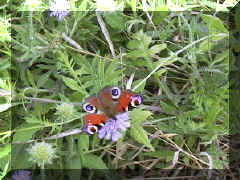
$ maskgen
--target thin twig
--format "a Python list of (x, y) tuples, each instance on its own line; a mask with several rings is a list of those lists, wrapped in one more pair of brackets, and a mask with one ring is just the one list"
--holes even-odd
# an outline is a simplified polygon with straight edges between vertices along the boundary
[(108, 30), (106, 28), (105, 23), (104, 23), (102, 18), (99, 13), (99, 11), (96, 11), (96, 14), (98, 22), (105, 37), (105, 40), (106, 38), (108, 44), (113, 58), (115, 58), (116, 55), (115, 54), (114, 47), (112, 42), (110, 38)]
[(76, 48), (80, 50), (83, 50), (83, 48), (75, 41), (69, 37), (63, 32), (62, 34), (62, 38), (70, 44)]
[[(188, 152), (185, 151), (172, 141), (170, 138), (166, 137), (166, 139), (169, 141), (167, 141), (160, 137), (161, 139), (162, 140), (166, 143), (172, 146), (185, 154), (193, 159), (198, 161), (201, 162), (201, 163), (209, 166), (209, 163), (206, 162), (200, 159), (193, 155), (188, 153)], [(172, 143), (169, 143), (170, 142)]]
[(22, 142), (15, 142), (12, 144), (25, 144), (34, 142), (38, 141), (51, 140), (65, 137), (71, 135), (73, 135), (78, 134), (82, 132), (82, 128), (77, 128), (75, 129), (74, 129), (60, 133), (55, 135), (40, 139), (30, 140)]
[(83, 103), (71, 103), (59, 101), (49, 99), (43, 98), (36, 98), (24, 96), (24, 99), (30, 100), (34, 102), (50, 103), (61, 104), (63, 103), (67, 103), (73, 105), (81, 106)]
[(154, 30), (158, 31), (157, 30), (157, 29), (153, 22), (151, 17), (148, 12), (147, 7), (149, 6), (146, 1), (147, 0), (143, 0), (142, 3), (143, 10), (146, 14), (150, 22), (154, 28)]

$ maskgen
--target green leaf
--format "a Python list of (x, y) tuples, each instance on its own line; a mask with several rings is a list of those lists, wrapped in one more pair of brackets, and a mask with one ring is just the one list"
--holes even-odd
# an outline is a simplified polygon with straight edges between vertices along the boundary
[(170, 12), (167, 5), (161, 5), (161, 6), (156, 8), (153, 12), (154, 12), (153, 17), (153, 22), (154, 24), (158, 24), (158, 25), (162, 23), (165, 18), (167, 17)]
[(36, 87), (36, 85), (34, 81), (33, 74), (32, 76), (31, 70), (30, 72), (27, 68), (27, 73), (28, 79), (29, 81), (32, 86), (32, 87)]
[(41, 76), (40, 77), (37, 82), (37, 87), (44, 87), (44, 85), (49, 79), (49, 77), (52, 72), (53, 71), (48, 71), (48, 72), (44, 74)]
[(81, 134), (79, 135), (78, 136), (78, 147), (81, 153), (86, 153), (88, 151), (89, 147), (89, 136), (85, 134)]
[(104, 15), (106, 22), (107, 23), (113, 28), (118, 30), (123, 31), (125, 27), (125, 21), (122, 15), (117, 11), (112, 12), (114, 13), (109, 13), (105, 15)]
[(42, 126), (38, 124), (24, 124), (16, 130), (16, 132), (13, 137), (13, 142), (20, 142), (25, 141), (31, 139), (32, 135), (36, 132), (41, 128), (42, 128)]
[(127, 54), (127, 57), (135, 60), (136, 59), (141, 57), (145, 57), (149, 54), (147, 52), (149, 51), (143, 50), (135, 50), (131, 51), (131, 52)]
[(164, 44), (158, 44), (151, 47), (149, 51), (150, 51), (151, 56), (158, 53), (167, 48), (167, 46), (164, 42)]
[(139, 45), (138, 47), (139, 49), (143, 49), (147, 50), (152, 40), (152, 37), (149, 36), (141, 30), (140, 31), (134, 34), (133, 35), (133, 39), (135, 39), (139, 41)]
[(163, 111), (164, 112), (168, 114), (175, 115), (176, 115), (177, 111), (175, 107), (168, 104), (162, 101), (160, 102), (160, 106)]
[(240, 20), (239, 22), (240, 18), (240, 9), (238, 8), (235, 9), (236, 11), (234, 18), (235, 25), (238, 32), (240, 32)]
[(139, 47), (139, 43), (141, 43), (137, 40), (133, 40), (129, 41), (129, 43), (127, 44), (127, 48), (133, 50), (138, 48)]
[(76, 81), (70, 78), (64, 76), (60, 76), (62, 77), (62, 79), (67, 86), (73, 90), (80, 91), (81, 88)]
[(131, 137), (132, 137), (138, 142), (145, 145), (147, 147), (152, 151), (155, 151), (153, 146), (151, 144), (149, 138), (148, 140), (147, 132), (140, 126), (133, 123), (131, 126), (130, 131), (130, 133)]
[(227, 33), (229, 32), (224, 26), (221, 20), (217, 17), (210, 15), (206, 15), (202, 14), (200, 15), (203, 20), (208, 26), (210, 33), (211, 34), (213, 34), (217, 32)]
[(66, 165), (66, 169), (81, 169), (82, 165), (81, 164), (81, 159), (79, 155), (76, 155), (68, 159)]
[(7, 145), (2, 145), (0, 148), (0, 158), (2, 158), (8, 155), (11, 151), (11, 145), (9, 144), (5, 144)]
[(86, 168), (95, 169), (108, 169), (106, 165), (100, 157), (95, 155), (89, 154), (85, 154), (83, 160), (83, 162), (82, 166)]
[(140, 109), (134, 109), (131, 111), (129, 111), (129, 116), (131, 117), (132, 121), (132, 123), (140, 123), (144, 121), (150, 116), (153, 114), (149, 111), (144, 111)]
[[(138, 93), (143, 91), (145, 87), (146, 83), (146, 81), (144, 81), (138, 88), (133, 91)], [(140, 80), (137, 80), (132, 83), (132, 87), (134, 87), (139, 84), (142, 80), (143, 79), (138, 79)]]
[(199, 45), (199, 49), (202, 51), (207, 51), (212, 49), (214, 45), (216, 45), (217, 42), (229, 36), (227, 35), (229, 34), (218, 34), (214, 35), (210, 38), (212, 39), (207, 39), (200, 43), (202, 44)]
[(12, 144), (11, 161), (11, 168), (14, 169), (26, 169), (32, 167), (32, 163), (28, 160), (30, 159), (29, 154), (27, 151), (28, 148), (31, 148), (32, 145), (30, 144)]

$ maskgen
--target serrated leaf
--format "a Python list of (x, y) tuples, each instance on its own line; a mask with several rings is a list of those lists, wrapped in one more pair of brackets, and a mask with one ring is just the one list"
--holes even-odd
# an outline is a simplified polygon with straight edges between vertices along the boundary
[(152, 151), (155, 151), (153, 146), (151, 144), (149, 139), (148, 138), (147, 133), (141, 126), (134, 124), (132, 124), (130, 129), (130, 133), (131, 137), (135, 138), (133, 139), (140, 143), (145, 145), (147, 147)]
[(43, 86), (49, 79), (49, 77), (52, 72), (53, 71), (50, 71), (46, 73), (41, 76), (40, 77), (37, 82), (37, 87), (43, 87)]
[(74, 80), (70, 78), (63, 76), (61, 76), (63, 81), (67, 86), (73, 90), (79, 91), (81, 89), (77, 82)]
[(95, 155), (89, 154), (85, 154), (83, 160), (82, 166), (86, 168), (95, 169), (108, 169), (106, 165), (101, 158)]
[(133, 110), (129, 112), (129, 114), (132, 120), (132, 123), (140, 123), (146, 120), (148, 117), (152, 115), (153, 114), (149, 111), (144, 111), (140, 109), (133, 109)]

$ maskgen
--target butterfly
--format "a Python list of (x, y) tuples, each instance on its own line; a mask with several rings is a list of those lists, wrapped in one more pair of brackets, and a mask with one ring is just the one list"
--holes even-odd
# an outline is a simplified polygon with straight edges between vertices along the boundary
[(128, 111), (129, 106), (135, 107), (141, 104), (142, 102), (142, 98), (139, 94), (135, 94), (129, 90), (125, 90), (123, 91), (119, 88), (118, 87), (106, 86), (98, 93), (86, 99), (83, 105), (83, 110), (88, 113), (84, 116), (84, 120), (85, 132), (89, 134), (93, 134), (98, 131), (98, 129), (106, 123), (109, 118), (116, 120), (116, 119), (115, 115)]

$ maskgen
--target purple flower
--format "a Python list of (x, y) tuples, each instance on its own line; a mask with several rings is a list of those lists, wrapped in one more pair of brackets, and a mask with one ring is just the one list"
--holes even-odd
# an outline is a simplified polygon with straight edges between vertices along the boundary
[(50, 15), (51, 17), (54, 16), (59, 20), (57, 21), (60, 21), (65, 17), (69, 15), (70, 4), (69, 1), (65, 0), (55, 0), (53, 1), (52, 1), (49, 8), (51, 12)]
[(15, 171), (11, 177), (12, 180), (31, 180), (31, 175), (30, 177), (31, 172), (26, 170), (18, 170), (16, 171)]
[(110, 118), (106, 123), (98, 132), (98, 136), (100, 139), (104, 138), (108, 140), (111, 139), (113, 141), (118, 141), (122, 136), (122, 135), (119, 131), (119, 129), (123, 131), (127, 131), (125, 130), (130, 127), (130, 122), (128, 121), (129, 117), (128, 116), (128, 112), (124, 112), (126, 113), (123, 113), (116, 115), (116, 120)]

